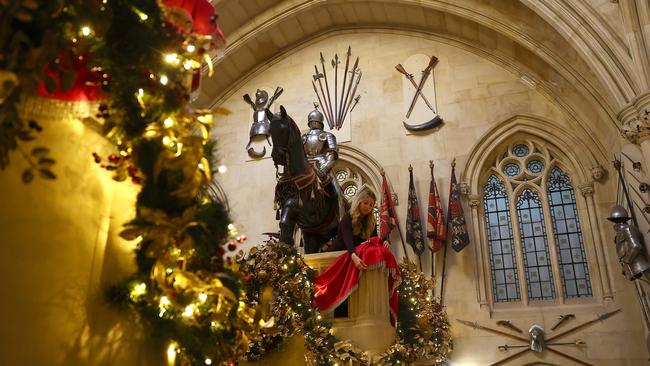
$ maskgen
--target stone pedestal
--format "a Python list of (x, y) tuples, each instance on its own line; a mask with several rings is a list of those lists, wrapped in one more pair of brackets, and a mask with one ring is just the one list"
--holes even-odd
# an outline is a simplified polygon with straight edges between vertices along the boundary
[[(390, 323), (388, 296), (388, 274), (383, 268), (378, 269), (366, 270), (361, 272), (357, 289), (351, 293), (348, 299), (348, 317), (342, 318), (333, 318), (332, 312), (324, 313), (324, 316), (332, 318), (333, 322), (333, 333), (341, 340), (349, 340), (362, 349), (372, 354), (381, 353), (395, 341), (395, 330)], [(319, 273), (326, 268), (346, 251), (333, 252), (305, 255), (305, 262)]]

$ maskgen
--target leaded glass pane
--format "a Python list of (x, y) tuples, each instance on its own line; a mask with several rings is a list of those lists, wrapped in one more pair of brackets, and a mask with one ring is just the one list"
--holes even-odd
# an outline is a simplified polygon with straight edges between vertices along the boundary
[(487, 227), (493, 287), (493, 295), (496, 302), (520, 301), (520, 296), (515, 253), (513, 249), (513, 242), (511, 221), (508, 206), (508, 199), (504, 183), (492, 174), (484, 187), (484, 204)]
[(580, 225), (578, 217), (574, 191), (571, 185), (570, 178), (559, 167), (554, 167), (549, 178), (549, 189), (548, 194), (555, 239), (559, 254), (559, 263), (565, 297), (570, 298), (592, 296), (592, 292)]
[(352, 199), (356, 193), (358, 189), (359, 188), (355, 185), (357, 184), (350, 184), (343, 190), (344, 195), (348, 201)]
[(523, 144), (518, 144), (513, 147), (512, 152), (515, 156), (519, 157), (523, 157), (529, 154), (529, 149), (527, 145)]
[(509, 163), (504, 166), (503, 171), (506, 175), (512, 177), (517, 176), (520, 172), (520, 168), (518, 164), (514, 163)]
[(528, 170), (532, 173), (536, 174), (542, 172), (544, 168), (544, 163), (539, 160), (531, 160), (527, 165)]
[[(529, 300), (544, 300), (556, 298), (555, 297), (551, 266), (548, 260), (549, 256), (549, 252), (544, 223), (541, 202), (537, 193), (532, 190), (527, 188), (519, 195), (517, 203), (517, 212), (520, 225), (521, 237), (523, 247), (524, 263)], [(524, 216), (530, 217), (525, 223)]]

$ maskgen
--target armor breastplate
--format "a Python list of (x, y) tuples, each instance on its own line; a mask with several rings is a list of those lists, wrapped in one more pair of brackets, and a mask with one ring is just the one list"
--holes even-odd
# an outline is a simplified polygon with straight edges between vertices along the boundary
[(256, 140), (260, 140), (267, 139), (270, 134), (270, 124), (267, 118), (264, 110), (260, 110), (253, 113), (254, 121), (252, 125), (249, 133), (249, 137), (251, 141)]
[(326, 140), (323, 135), (325, 134), (322, 130), (314, 129), (304, 135), (303, 140), (303, 144), (306, 155), (310, 158), (313, 158), (324, 153), (326, 149)]
[[(623, 271), (630, 281), (638, 277), (644, 272), (650, 268), (650, 264), (646, 258), (645, 251), (642, 246), (630, 240), (631, 235), (640, 235), (636, 229), (632, 230), (630, 227), (624, 227), (616, 232), (615, 240), (617, 256), (623, 267)], [(626, 255), (636, 249), (640, 249), (638, 253), (635, 257), (631, 259), (630, 263), (626, 263), (625, 260)]]

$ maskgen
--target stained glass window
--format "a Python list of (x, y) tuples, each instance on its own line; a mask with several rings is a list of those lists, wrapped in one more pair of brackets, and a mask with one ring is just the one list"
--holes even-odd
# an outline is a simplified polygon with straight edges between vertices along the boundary
[(544, 168), (544, 164), (539, 160), (531, 160), (527, 165), (528, 170), (532, 173), (536, 173), (535, 174), (542, 172)]
[(549, 178), (548, 189), (548, 195), (555, 239), (557, 248), (560, 271), (563, 286), (564, 296), (570, 298), (592, 296), (592, 292), (580, 224), (578, 216), (574, 191), (569, 178), (560, 168), (554, 167)]
[(527, 287), (529, 300), (545, 300), (555, 298), (555, 292), (552, 273), (552, 268), (550, 259), (542, 206), (541, 202), (537, 193), (531, 189), (525, 188), (518, 197), (517, 202), (517, 213), (519, 223)]
[(490, 256), (494, 298), (496, 302), (520, 301), (519, 284), (515, 253), (507, 194), (503, 182), (493, 174), (484, 187), (484, 204), (487, 227), (487, 233)]
[(511, 177), (517, 176), (520, 172), (520, 169), (518, 165), (514, 163), (510, 163), (510, 164), (505, 165), (503, 171), (505, 174)]
[[(579, 220), (575, 194), (569, 175), (556, 165), (560, 160), (546, 145), (530, 140), (516, 143), (498, 155), (483, 188), (484, 207), (493, 296), (494, 303), (522, 301), (542, 301), (588, 297), (593, 296), (583, 238)], [(518, 236), (513, 237), (513, 227), (518, 228)], [(555, 246), (551, 249), (549, 241), (554, 241)], [(514, 197), (511, 192), (520, 192)], [(521, 276), (526, 282), (519, 282)]]
[(523, 157), (528, 155), (529, 153), (529, 149), (527, 145), (523, 144), (518, 144), (514, 146), (512, 150), (513, 154), (514, 155), (518, 157)]

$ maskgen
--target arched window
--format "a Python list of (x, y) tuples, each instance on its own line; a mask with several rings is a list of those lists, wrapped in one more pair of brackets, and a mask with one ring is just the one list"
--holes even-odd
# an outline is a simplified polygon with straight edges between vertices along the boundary
[(562, 163), (547, 147), (529, 140), (523, 140), (510, 145), (500, 154), (485, 176), (483, 187), (483, 211), (487, 240), (493, 303), (518, 302), (552, 301), (592, 296), (592, 288), (576, 202), (574, 188), (569, 175), (562, 167)]

